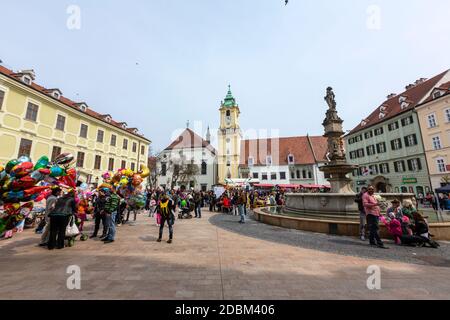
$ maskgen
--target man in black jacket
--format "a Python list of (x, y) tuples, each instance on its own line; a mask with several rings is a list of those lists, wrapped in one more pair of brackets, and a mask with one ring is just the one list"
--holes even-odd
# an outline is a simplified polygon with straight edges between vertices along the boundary
[(359, 212), (360, 214), (360, 228), (359, 226), (360, 234), (360, 239), (365, 242), (366, 224), (366, 215), (365, 210), (363, 204), (363, 195), (367, 192), (367, 188), (366, 187), (362, 187), (360, 192), (356, 197), (355, 201), (358, 205)]
[(102, 222), (103, 226), (102, 236), (99, 238), (103, 238), (107, 236), (108, 227), (106, 219), (106, 215), (104, 211), (104, 209), (106, 201), (106, 195), (104, 190), (99, 190), (99, 195), (96, 200), (94, 204), (95, 227), (93, 234), (89, 237), (92, 238), (98, 237), (97, 236), (100, 226), (100, 222)]
[(74, 196), (75, 194), (73, 190), (70, 190), (67, 194), (57, 199), (54, 209), (49, 213), (50, 221), (50, 234), (48, 246), (48, 250), (52, 250), (56, 247), (58, 249), (64, 249), (64, 244), (66, 228), (70, 220), (70, 217), (77, 212), (77, 208)]

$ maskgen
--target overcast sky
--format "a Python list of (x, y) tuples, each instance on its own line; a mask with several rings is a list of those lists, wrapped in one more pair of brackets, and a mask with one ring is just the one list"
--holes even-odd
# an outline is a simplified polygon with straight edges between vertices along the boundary
[[(15, 70), (33, 68), (38, 76), (36, 82), (49, 88), (59, 87), (67, 97), (77, 101), (85, 101), (97, 112), (110, 114), (117, 120), (127, 122), (130, 127), (138, 127), (153, 143), (153, 150), (158, 151), (167, 146), (178, 128), (184, 128), (187, 121), (202, 121), (205, 131), (208, 124), (216, 131), (219, 119), (218, 107), (230, 84), (241, 109), (241, 125), (244, 130), (275, 129), (282, 136), (323, 134), (322, 123), (327, 106), (323, 99), (327, 86), (334, 87), (340, 115), (346, 130), (352, 129), (392, 92), (401, 92), (406, 85), (422, 77), (431, 77), (450, 68), (450, 25), (449, 20), (450, 0), (290, 0), (286, 7), (283, 0), (108, 0), (36, 1), (0, 0), (0, 25), (1, 34), (0, 57), (5, 66)], [(67, 11), (72, 4), (80, 8), (80, 29)]]

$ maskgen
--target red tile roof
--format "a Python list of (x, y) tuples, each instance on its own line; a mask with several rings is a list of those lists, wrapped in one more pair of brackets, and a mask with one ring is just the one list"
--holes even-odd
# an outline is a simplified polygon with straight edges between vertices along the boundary
[[(421, 104), (421, 105), (429, 102), (433, 100), (438, 99), (443, 96), (446, 95), (450, 94), (450, 81), (445, 83), (444, 83), (434, 88), (427, 99), (422, 103)], [(442, 91), (443, 93), (438, 97), (434, 97), (433, 95), (436, 90)]]
[(272, 165), (288, 165), (288, 156), (292, 154), (294, 157), (294, 163), (298, 165), (305, 164), (313, 164), (326, 161), (327, 145), (327, 138), (320, 136), (301, 136), (297, 137), (292, 137), (274, 138), (250, 140), (241, 140), (241, 147), (240, 164), (244, 167), (248, 166), (248, 158), (251, 157), (254, 159), (254, 166), (266, 166), (266, 156), (272, 156)]
[(209, 143), (190, 129), (188, 128), (181, 133), (179, 137), (172, 142), (165, 150), (181, 149), (190, 148), (206, 148), (214, 154), (216, 153), (215, 148)]
[[(79, 103), (77, 103), (63, 96), (60, 97), (60, 99), (55, 99), (50, 93), (49, 89), (43, 87), (33, 82), (29, 86), (37, 91), (50, 97), (70, 107), (82, 112), (78, 107)], [(104, 118), (104, 115), (100, 114), (89, 108), (83, 113), (96, 119), (112, 125), (117, 128), (142, 139), (144, 139), (150, 142), (150, 140), (139, 134), (135, 134), (131, 132), (126, 129), (122, 128), (121, 123), (111, 120), (111, 122), (107, 122)], [(22, 84), (25, 85), (19, 78), (20, 73), (15, 73), (11, 70), (0, 65), (0, 73), (8, 77), (18, 81)]]
[[(414, 108), (422, 102), (429, 95), (431, 90), (450, 72), (450, 70), (446, 70), (446, 71), (430, 79), (416, 85), (396, 96), (386, 100), (378, 107), (365, 119), (366, 125), (363, 126), (361, 123), (352, 130), (349, 134), (353, 134), (357, 132), (368, 128), (383, 122), (396, 116), (402, 113), (410, 110)], [(399, 98), (401, 97), (406, 97), (406, 102), (410, 104), (402, 110)], [(385, 116), (382, 118), (379, 117), (380, 113), (380, 109), (382, 106), (386, 107), (385, 112)]]

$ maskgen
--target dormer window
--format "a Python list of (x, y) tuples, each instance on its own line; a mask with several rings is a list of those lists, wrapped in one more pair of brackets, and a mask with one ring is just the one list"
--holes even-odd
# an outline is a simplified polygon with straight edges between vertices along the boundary
[(409, 107), (410, 104), (405, 101), (401, 103), (401, 108), (402, 110), (408, 107)]
[(387, 115), (384, 113), (380, 112), (379, 117), (379, 119), (381, 119), (385, 117)]
[(110, 116), (106, 116), (105, 119), (108, 123), (110, 123), (112, 119)]
[(404, 96), (400, 96), (399, 99), (399, 103), (402, 104), (403, 102), (407, 100), (408, 99)]
[(381, 106), (379, 109), (380, 113), (386, 113), (387, 109), (387, 107), (385, 106)]
[(254, 158), (253, 157), (249, 157), (248, 160), (248, 166), (250, 166), (250, 167), (254, 165)]
[(61, 96), (59, 92), (55, 91), (52, 93), (52, 95), (53, 97), (59, 100)]
[(81, 103), (77, 103), (76, 105), (82, 112), (86, 112), (88, 108), (87, 104), (83, 102)]
[(127, 128), (127, 124), (126, 123), (122, 123), (121, 126), (124, 130), (125, 129)]
[(134, 129), (133, 132), (135, 134), (139, 133), (138, 132), (138, 129)]
[(22, 78), (22, 82), (23, 82), (28, 85), (31, 85), (32, 81), (31, 77), (24, 75)]
[(440, 97), (442, 94), (443, 93), (439, 90), (436, 90), (433, 94), (433, 98), (435, 99)]
[(361, 125), (362, 126), (366, 126), (368, 122), (367, 120), (362, 120)]
[(295, 159), (294, 155), (290, 154), (288, 156), (288, 164), (292, 165), (293, 164), (295, 163)]

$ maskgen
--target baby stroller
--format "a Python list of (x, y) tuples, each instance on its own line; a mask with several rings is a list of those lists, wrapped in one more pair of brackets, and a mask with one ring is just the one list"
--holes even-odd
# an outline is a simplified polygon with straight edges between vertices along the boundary
[(182, 200), (180, 206), (180, 211), (178, 217), (180, 219), (192, 219), (192, 214), (190, 213), (194, 210), (191, 210), (191, 206), (189, 204), (186, 200)]

